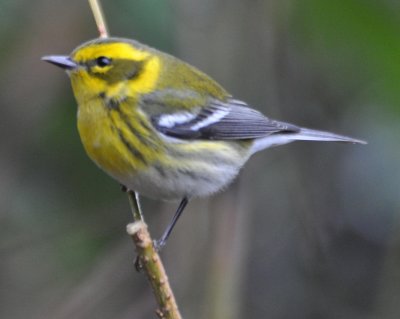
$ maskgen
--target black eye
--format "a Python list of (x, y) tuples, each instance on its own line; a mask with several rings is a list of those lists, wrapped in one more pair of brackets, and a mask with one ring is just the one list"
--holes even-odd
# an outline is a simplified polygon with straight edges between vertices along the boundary
[(96, 63), (99, 67), (103, 67), (107, 66), (111, 64), (111, 59), (103, 56), (96, 58)]

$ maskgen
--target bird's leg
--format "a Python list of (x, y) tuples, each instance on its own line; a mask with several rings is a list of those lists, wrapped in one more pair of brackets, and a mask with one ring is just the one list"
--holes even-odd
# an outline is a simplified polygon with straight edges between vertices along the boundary
[(127, 188), (126, 186), (122, 185), (121, 184), (121, 189), (122, 191), (127, 193), (131, 209), (133, 215), (134, 221), (144, 221), (144, 219), (141, 208), (140, 204), (139, 193), (136, 192)]
[[(121, 184), (121, 189), (122, 191), (127, 193), (131, 209), (133, 216), (135, 222), (140, 221), (144, 221), (139, 199), (139, 194), (129, 189), (125, 186)], [(135, 259), (134, 263), (136, 271), (140, 272), (143, 268), (143, 267), (138, 256)]]
[(154, 246), (157, 251), (160, 251), (166, 243), (174, 227), (185, 208), (188, 203), (188, 198), (184, 197), (180, 203), (170, 223), (165, 230), (162, 236), (159, 240), (154, 241)]

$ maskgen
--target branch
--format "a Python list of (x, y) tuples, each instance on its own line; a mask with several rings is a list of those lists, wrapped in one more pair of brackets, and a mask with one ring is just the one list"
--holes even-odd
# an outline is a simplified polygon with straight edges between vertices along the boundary
[(179, 312), (174, 295), (169, 283), (164, 267), (158, 254), (154, 248), (152, 240), (148, 231), (147, 226), (143, 221), (137, 221), (127, 225), (127, 232), (132, 238), (137, 250), (138, 256), (142, 269), (144, 270), (151, 285), (159, 307), (156, 311), (159, 318), (172, 319), (180, 319), (182, 318)]
[(98, 29), (100, 38), (106, 38), (108, 37), (108, 33), (107, 26), (105, 21), (104, 16), (100, 2), (97, 0), (89, 0), (89, 3), (94, 16), (95, 21)]
[(140, 266), (140, 269), (144, 270), (151, 285), (157, 302), (159, 307), (156, 312), (159, 318), (174, 319), (181, 319), (181, 318), (176, 301), (163, 265), (159, 256), (153, 245), (153, 241), (148, 231), (148, 228), (144, 221), (139, 202), (139, 198), (138, 194), (130, 190), (125, 189), (128, 195), (129, 201), (133, 216), (134, 221), (135, 222), (127, 225), (127, 232), (132, 238), (136, 248), (137, 254), (136, 267)]

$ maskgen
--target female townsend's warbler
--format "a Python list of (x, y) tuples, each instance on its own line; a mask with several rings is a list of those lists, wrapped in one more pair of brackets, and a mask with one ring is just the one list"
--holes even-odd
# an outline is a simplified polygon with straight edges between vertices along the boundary
[(66, 70), (70, 77), (75, 97), (78, 103), (78, 130), (86, 152), (97, 165), (129, 189), (146, 196), (159, 199), (182, 199), (181, 203), (171, 223), (158, 243), (160, 247), (164, 245), (174, 225), (190, 198), (209, 195), (218, 191), (229, 184), (252, 154), (269, 147), (288, 143), (297, 140), (326, 141), (365, 143), (359, 140), (331, 133), (303, 128), (290, 124), (269, 119), (243, 102), (235, 99), (216, 82), (194, 67), (176, 58), (132, 40), (117, 38), (104, 38), (90, 41), (76, 48), (70, 56), (47, 56), (42, 59)]

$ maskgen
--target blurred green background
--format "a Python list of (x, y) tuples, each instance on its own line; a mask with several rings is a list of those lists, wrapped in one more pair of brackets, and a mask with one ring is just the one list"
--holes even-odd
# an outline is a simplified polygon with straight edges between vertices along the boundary
[[(211, 75), (238, 98), (244, 100), (271, 117), (305, 126), (337, 132), (368, 140), (368, 146), (301, 142), (269, 150), (253, 157), (237, 180), (228, 190), (209, 199), (194, 200), (186, 210), (162, 255), (184, 317), (216, 319), (263, 318), (399, 318), (400, 312), (400, 175), (399, 171), (400, 155), (400, 2), (391, 0), (216, 0), (212, 1), (178, 0), (102, 0), (111, 35), (134, 38), (180, 57)], [(58, 69), (40, 61), (42, 55), (68, 53), (79, 44), (98, 35), (87, 1), (36, 0), (0, 1), (0, 88), (1, 135), (0, 183), (0, 318), (76, 318), (154, 318), (155, 303), (145, 276), (134, 272), (133, 262), (135, 255), (130, 238), (125, 233), (125, 225), (131, 220), (127, 197), (120, 190), (118, 184), (95, 167), (85, 155), (77, 133), (75, 120), (76, 106), (66, 75)], [(143, 199), (143, 206), (152, 234), (158, 238), (177, 207), (175, 203), (164, 203)]]

